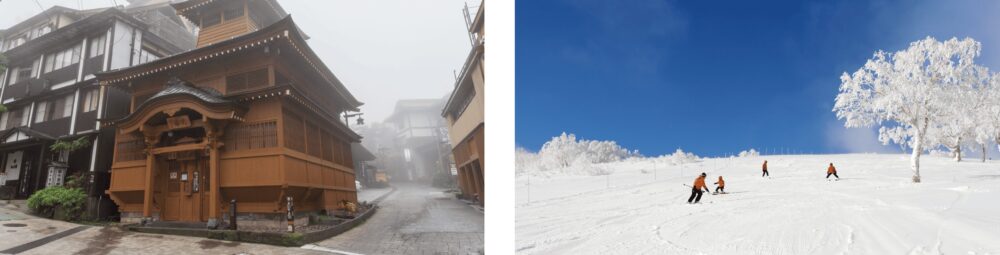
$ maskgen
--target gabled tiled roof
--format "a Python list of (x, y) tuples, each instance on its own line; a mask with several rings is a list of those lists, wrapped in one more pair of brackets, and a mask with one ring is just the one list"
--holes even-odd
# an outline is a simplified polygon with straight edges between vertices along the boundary
[[(214, 119), (229, 119), (242, 120), (242, 113), (246, 112), (246, 108), (235, 102), (223, 98), (221, 93), (212, 89), (196, 87), (187, 82), (173, 76), (166, 84), (164, 88), (136, 107), (134, 111), (128, 115), (120, 119), (114, 121), (114, 123), (128, 126), (135, 125), (134, 121), (140, 120), (144, 116), (149, 116), (148, 110), (157, 107), (157, 104), (169, 97), (192, 97), (199, 104), (215, 110), (208, 110), (215, 113)], [(204, 112), (201, 114), (208, 114), (211, 112)], [(166, 101), (168, 104), (172, 101)]]
[(166, 84), (165, 88), (160, 91), (149, 98), (146, 102), (150, 102), (162, 97), (181, 94), (188, 94), (208, 103), (218, 104), (225, 103), (230, 103), (230, 101), (223, 99), (223, 95), (219, 92), (213, 89), (196, 87), (185, 81), (181, 80), (176, 77), (172, 77)]

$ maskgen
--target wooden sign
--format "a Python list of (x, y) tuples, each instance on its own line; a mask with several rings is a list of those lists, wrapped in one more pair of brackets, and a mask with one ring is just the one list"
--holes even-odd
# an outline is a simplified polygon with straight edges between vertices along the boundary
[(169, 129), (174, 129), (190, 127), (191, 125), (190, 119), (186, 115), (184, 116), (171, 117), (167, 119), (167, 124)]

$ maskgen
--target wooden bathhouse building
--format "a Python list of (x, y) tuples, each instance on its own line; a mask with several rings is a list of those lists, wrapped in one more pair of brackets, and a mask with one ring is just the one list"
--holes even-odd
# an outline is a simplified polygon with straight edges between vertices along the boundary
[[(127, 116), (105, 123), (115, 127), (116, 133), (110, 188), (106, 191), (119, 207), (122, 222), (184, 222), (216, 227), (227, 224), (230, 203), (235, 200), (239, 226), (257, 225), (284, 226), (287, 201), (291, 198), (296, 214), (331, 212), (341, 209), (340, 201), (357, 202), (351, 145), (361, 138), (340, 121), (338, 116), (346, 111), (357, 111), (360, 104), (306, 43), (307, 38), (275, 0), (191, 0), (172, 4), (178, 14), (200, 27), (195, 49), (134, 66), (97, 74), (101, 87), (126, 91), (132, 98), (123, 106), (128, 112)], [(296, 225), (307, 224), (307, 217), (297, 217)]]

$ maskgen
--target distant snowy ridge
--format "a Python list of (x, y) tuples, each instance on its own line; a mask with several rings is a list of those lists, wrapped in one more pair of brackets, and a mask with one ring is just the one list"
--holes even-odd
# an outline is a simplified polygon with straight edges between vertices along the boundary
[(680, 149), (671, 154), (648, 158), (643, 157), (637, 150), (631, 151), (618, 145), (615, 141), (605, 141), (577, 139), (575, 135), (563, 132), (561, 135), (554, 137), (543, 145), (537, 154), (518, 147), (515, 153), (515, 171), (518, 176), (526, 175), (539, 176), (566, 175), (604, 175), (611, 174), (612, 170), (601, 164), (606, 163), (619, 162), (631, 159), (650, 159), (660, 163), (664, 163), (674, 165), (701, 161), (700, 158), (692, 153), (686, 152)]

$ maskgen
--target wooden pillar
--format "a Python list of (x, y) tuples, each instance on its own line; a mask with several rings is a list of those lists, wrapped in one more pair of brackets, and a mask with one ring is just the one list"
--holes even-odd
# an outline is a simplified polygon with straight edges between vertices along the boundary
[(220, 191), (219, 150), (222, 144), (218, 140), (222, 135), (226, 123), (224, 122), (220, 125), (207, 118), (202, 118), (205, 124), (206, 138), (208, 142), (209, 156), (210, 185), (209, 198), (209, 218), (207, 224), (208, 228), (217, 228), (220, 224)]
[(214, 218), (216, 222), (219, 215), (220, 205), (219, 203), (220, 199), (219, 188), (219, 169), (218, 163), (219, 159), (218, 152), (218, 143), (216, 137), (210, 137), (209, 159), (210, 181), (209, 219), (210, 223)]
[(146, 157), (147, 155), (146, 164), (143, 207), (143, 215), (145, 221), (152, 221), (152, 210), (153, 188), (155, 165), (155, 156), (152, 151), (156, 138), (150, 136), (146, 136)]

